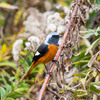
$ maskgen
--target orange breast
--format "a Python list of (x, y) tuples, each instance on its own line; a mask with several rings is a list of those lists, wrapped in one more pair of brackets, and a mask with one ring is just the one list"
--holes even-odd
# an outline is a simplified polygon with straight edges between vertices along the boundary
[(49, 49), (47, 53), (42, 57), (38, 60), (38, 63), (46, 63), (52, 60), (53, 60), (53, 59), (55, 56), (57, 52), (58, 48), (59, 47), (52, 44), (50, 46), (49, 44)]

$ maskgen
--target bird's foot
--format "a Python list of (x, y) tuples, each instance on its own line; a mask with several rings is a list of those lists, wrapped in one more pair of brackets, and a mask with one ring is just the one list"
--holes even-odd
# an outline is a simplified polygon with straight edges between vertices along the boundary
[(53, 59), (52, 62), (56, 62), (54, 63), (59, 64), (59, 62), (58, 61)]
[(56, 63), (58, 61), (53, 59), (53, 60), (51, 61)]
[(47, 73), (51, 78), (51, 72), (47, 71)]

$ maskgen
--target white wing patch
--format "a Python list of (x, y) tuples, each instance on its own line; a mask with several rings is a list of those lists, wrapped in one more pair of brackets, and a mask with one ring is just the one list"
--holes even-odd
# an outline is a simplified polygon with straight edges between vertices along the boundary
[(35, 56), (41, 55), (40, 54), (38, 51), (35, 53)]

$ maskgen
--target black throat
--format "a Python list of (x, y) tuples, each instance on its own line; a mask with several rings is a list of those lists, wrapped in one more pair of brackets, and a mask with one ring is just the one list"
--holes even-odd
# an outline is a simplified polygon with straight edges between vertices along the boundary
[(49, 44), (53, 44), (57, 46), (58, 46), (58, 40), (60, 39), (56, 38), (50, 38), (48, 41)]

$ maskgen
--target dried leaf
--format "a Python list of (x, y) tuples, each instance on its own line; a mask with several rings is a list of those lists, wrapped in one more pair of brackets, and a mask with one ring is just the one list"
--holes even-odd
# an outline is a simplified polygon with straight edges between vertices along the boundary
[(98, 52), (94, 55), (93, 55), (88, 63), (88, 67), (91, 67), (96, 59), (96, 58), (98, 55), (99, 53), (100, 55), (100, 51)]
[(16, 6), (11, 5), (5, 2), (1, 2), (0, 4), (0, 8), (12, 10), (15, 10), (19, 8)]
[(25, 9), (22, 9), (18, 10), (15, 16), (14, 23), (14, 25), (17, 25), (20, 20), (21, 17), (24, 10)]
[(85, 88), (85, 86), (86, 80), (83, 78), (81, 79), (80, 80), (80, 81)]
[(92, 74), (94, 78), (95, 76), (96, 78), (97, 73), (95, 69)]
[(96, 88), (96, 89), (100, 90), (100, 86), (94, 85)]
[(2, 54), (4, 54), (7, 50), (7, 45), (5, 44), (3, 44), (1, 50)]
[(92, 43), (92, 44), (87, 50), (85, 54), (86, 56), (90, 51), (90, 50), (95, 48), (99, 43), (100, 42), (100, 38), (97, 39), (97, 40)]

